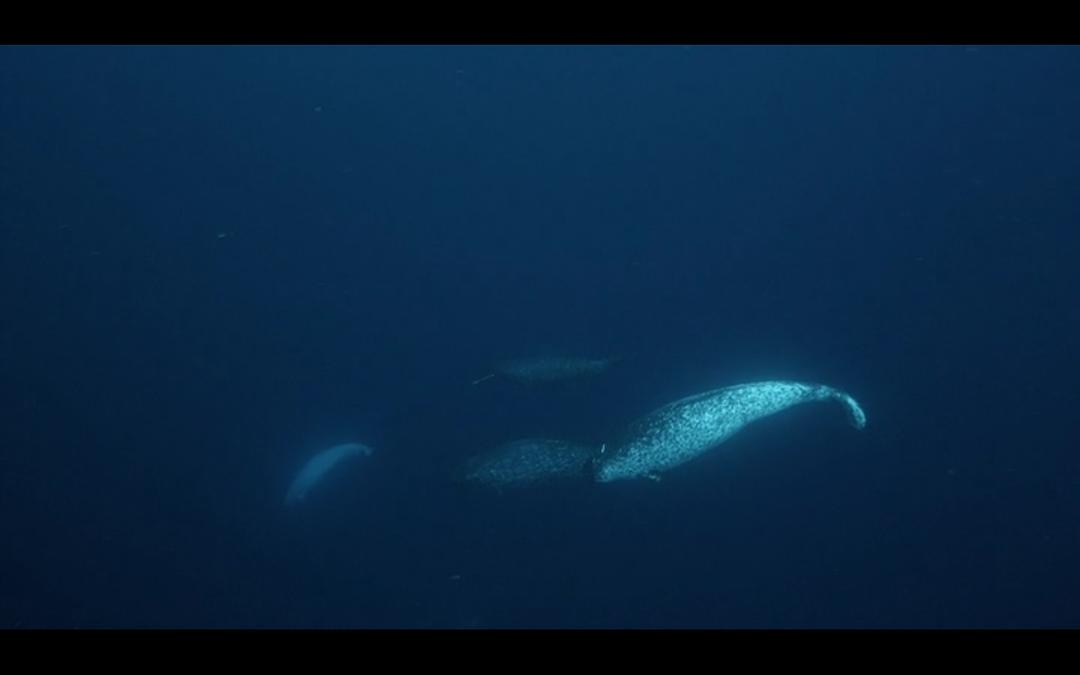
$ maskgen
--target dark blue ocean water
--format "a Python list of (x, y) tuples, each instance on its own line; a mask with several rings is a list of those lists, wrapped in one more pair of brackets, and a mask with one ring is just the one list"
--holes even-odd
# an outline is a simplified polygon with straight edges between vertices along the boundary
[[(0, 57), (0, 627), (1080, 627), (1080, 445), (1076, 434), (1080, 185), (1080, 49), (1065, 47), (4, 47)], [(654, 480), (570, 484), (496, 493), (447, 480), (465, 458), (517, 437), (541, 435), (603, 444), (638, 416), (676, 398), (731, 384), (770, 378), (822, 382), (848, 391), (864, 405), (870, 424), (858, 433), (830, 406), (802, 406), (750, 427), (720, 448)], [(627, 357), (603, 376), (545, 386), (473, 381), (503, 358), (547, 353)], [(376, 447), (374, 455), (335, 468), (297, 508), (282, 505), (287, 485), (311, 453), (353, 439)]]

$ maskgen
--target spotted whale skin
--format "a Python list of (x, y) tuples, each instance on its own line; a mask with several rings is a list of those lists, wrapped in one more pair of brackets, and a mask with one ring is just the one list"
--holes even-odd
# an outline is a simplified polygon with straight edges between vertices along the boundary
[(524, 438), (503, 444), (489, 451), (473, 457), (466, 461), (461, 470), (460, 479), (465, 482), (483, 485), (498, 489), (527, 486), (554, 482), (577, 481), (587, 482), (589, 478), (588, 465), (599, 451), (599, 447), (555, 439), (539, 438)]
[(648, 414), (631, 425), (624, 442), (599, 454), (592, 464), (594, 478), (598, 483), (643, 477), (658, 478), (661, 473), (683, 464), (720, 445), (750, 423), (800, 404), (830, 400), (839, 402), (847, 411), (851, 424), (859, 430), (866, 426), (866, 416), (859, 404), (847, 393), (822, 384), (782, 381), (766, 381), (732, 386), (687, 397), (668, 404)]

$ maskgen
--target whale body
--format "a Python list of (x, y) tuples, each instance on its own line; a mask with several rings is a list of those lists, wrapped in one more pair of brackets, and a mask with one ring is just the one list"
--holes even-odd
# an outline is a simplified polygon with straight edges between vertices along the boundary
[(618, 357), (600, 358), (561, 356), (543, 356), (507, 360), (498, 364), (494, 372), (473, 382), (477, 384), (498, 375), (522, 383), (550, 382), (592, 376), (602, 373), (615, 363), (622, 360)]
[(331, 447), (317, 454), (306, 462), (292, 482), (286, 493), (285, 500), (286, 505), (293, 505), (303, 502), (309, 492), (323, 477), (326, 473), (343, 460), (357, 455), (370, 456), (374, 450), (370, 447), (357, 443), (348, 443)]
[(461, 475), (464, 481), (499, 488), (534, 485), (539, 483), (580, 480), (587, 481), (589, 464), (598, 451), (599, 447), (552, 439), (528, 438), (517, 440), (501, 445), (490, 451), (474, 457), (465, 462)]
[(748, 424), (796, 405), (815, 401), (836, 400), (844, 406), (854, 427), (861, 430), (866, 424), (866, 416), (857, 402), (845, 392), (820, 384), (780, 381), (769, 381), (737, 385), (710, 391), (681, 399), (666, 405), (641, 418), (630, 426), (625, 441), (616, 447), (599, 454), (593, 464), (594, 479), (600, 483), (642, 477), (658, 478), (659, 474), (689, 461), (724, 442)]

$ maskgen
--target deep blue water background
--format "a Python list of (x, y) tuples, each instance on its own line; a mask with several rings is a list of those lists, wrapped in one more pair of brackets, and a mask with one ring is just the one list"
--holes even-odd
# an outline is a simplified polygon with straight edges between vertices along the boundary
[[(1080, 49), (1067, 47), (7, 47), (0, 49), (0, 623), (4, 627), (643, 627), (1080, 627), (1080, 458), (1076, 432), (1080, 168)], [(861, 434), (830, 406), (797, 408), (745, 431), (721, 449), (654, 481), (553, 487), (499, 495), (453, 485), (446, 477), (463, 458), (513, 438), (540, 434), (600, 444), (640, 414), (690, 393), (760, 378), (820, 381), (852, 392), (870, 416)], [(540, 353), (629, 356), (606, 376), (549, 387), (470, 383), (500, 358)], [(300, 509), (282, 506), (285, 487), (311, 452), (352, 439), (374, 444), (377, 453), (333, 472)]]

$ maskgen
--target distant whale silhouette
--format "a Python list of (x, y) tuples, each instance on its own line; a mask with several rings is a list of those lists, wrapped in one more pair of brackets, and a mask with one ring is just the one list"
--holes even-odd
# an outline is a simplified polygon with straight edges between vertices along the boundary
[(526, 438), (503, 444), (490, 451), (471, 458), (465, 462), (459, 477), (466, 482), (481, 484), (498, 489), (562, 481), (588, 481), (589, 477), (587, 469), (591, 459), (598, 453), (600, 447), (552, 439)]
[(303, 502), (314, 485), (320, 481), (326, 473), (344, 459), (357, 455), (370, 456), (374, 449), (358, 443), (349, 443), (332, 447), (317, 454), (305, 463), (289, 487), (285, 497), (285, 505), (293, 505)]
[(595, 481), (604, 482), (641, 477), (659, 478), (659, 474), (691, 460), (721, 444), (748, 424), (796, 405), (816, 401), (837, 400), (845, 407), (855, 428), (862, 429), (866, 423), (866, 416), (856, 401), (847, 393), (819, 384), (777, 381), (736, 385), (687, 397), (661, 407), (632, 424), (623, 443), (597, 455), (593, 463)]
[(531, 383), (538, 382), (549, 382), (591, 376), (600, 374), (619, 361), (621, 357), (599, 358), (556, 356), (544, 356), (513, 359), (505, 361), (497, 365), (495, 372), (473, 381), (475, 385), (497, 376), (502, 376), (515, 381)]

